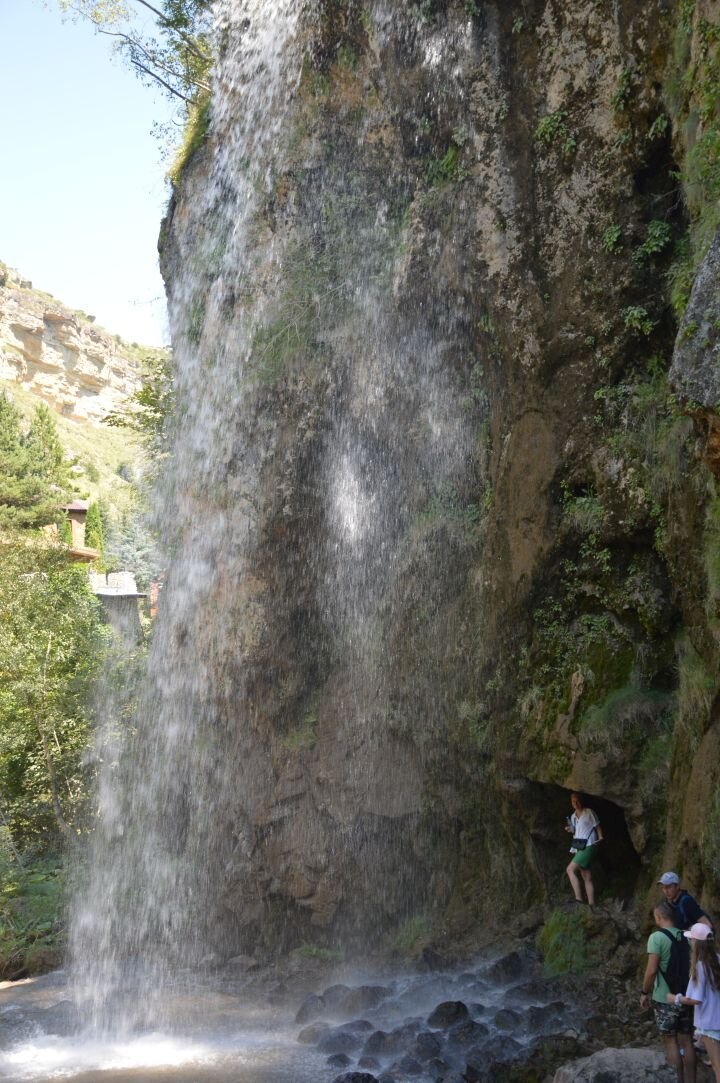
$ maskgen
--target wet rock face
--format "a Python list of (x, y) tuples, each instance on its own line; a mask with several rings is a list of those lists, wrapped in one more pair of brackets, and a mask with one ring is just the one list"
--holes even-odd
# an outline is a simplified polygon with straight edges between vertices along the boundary
[[(178, 365), (202, 370), (204, 403), (222, 437), (223, 470), (202, 488), (203, 513), (224, 523), (207, 607), (222, 611), (222, 629), (198, 628), (216, 671), (219, 760), (234, 765), (233, 784), (215, 796), (219, 904), (210, 924), (234, 943), (360, 936), (396, 925), (411, 896), (419, 913), (443, 910), (459, 883), (477, 877), (472, 906), (492, 914), (529, 907), (551, 881), (536, 804), (509, 782), (585, 787), (626, 809), (639, 847), (646, 816), (636, 757), (622, 741), (601, 749), (576, 733), (586, 705), (630, 681), (639, 658), (649, 685), (668, 673), (667, 629), (674, 619), (666, 571), (652, 542), (654, 524), (625, 467), (598, 436), (598, 392), (623, 381), (641, 352), (666, 352), (675, 334), (657, 299), (661, 261), (617, 258), (644, 244), (673, 164), (670, 135), (649, 139), (649, 127), (665, 108), (661, 93), (668, 29), (663, 4), (565, 5), (533, 0), (521, 17), (504, 3), (405, 5), (319, 3), (287, 57), (297, 74), (272, 159), (260, 164), (244, 262), (230, 263), (247, 155), (232, 158), (245, 112), (219, 98), (207, 141), (180, 179), (163, 235), (162, 263), (170, 298)], [(562, 661), (542, 655), (561, 621), (535, 619), (536, 607), (555, 598), (570, 560), (578, 585), (564, 611)], [(568, 505), (592, 516), (598, 492), (608, 507), (600, 528), (568, 525)], [(571, 672), (568, 657), (587, 639), (587, 665)], [(225, 54), (239, 45), (228, 28)], [(193, 384), (180, 378), (180, 403)], [(563, 867), (560, 840), (552, 872)]]

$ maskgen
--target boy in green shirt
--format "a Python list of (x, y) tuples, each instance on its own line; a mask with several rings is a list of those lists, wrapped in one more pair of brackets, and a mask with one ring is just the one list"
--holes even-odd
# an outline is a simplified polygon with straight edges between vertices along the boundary
[(677, 1083), (696, 1083), (696, 1062), (692, 1038), (693, 1030), (693, 1013), (682, 1007), (667, 1003), (667, 997), (671, 991), (664, 976), (669, 964), (672, 944), (667, 934), (676, 939), (684, 934), (674, 926), (674, 917), (671, 907), (666, 901), (661, 901), (654, 909), (654, 918), (659, 930), (652, 933), (648, 939), (647, 947), (648, 959), (641, 990), (640, 1003), (641, 1009), (645, 1010), (649, 1007), (651, 998), (657, 1029), (662, 1039), (667, 1062), (675, 1070)]

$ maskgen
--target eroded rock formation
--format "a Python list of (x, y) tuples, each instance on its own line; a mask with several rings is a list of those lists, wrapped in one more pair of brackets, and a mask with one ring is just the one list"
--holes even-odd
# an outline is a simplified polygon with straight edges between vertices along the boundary
[(33, 289), (32, 284), (11, 270), (0, 265), (0, 378), (18, 383), (25, 389), (42, 398), (61, 414), (79, 420), (98, 422), (125, 405), (140, 385), (137, 360), (131, 357), (127, 347), (102, 328), (94, 326), (91, 318), (74, 312), (49, 296)]

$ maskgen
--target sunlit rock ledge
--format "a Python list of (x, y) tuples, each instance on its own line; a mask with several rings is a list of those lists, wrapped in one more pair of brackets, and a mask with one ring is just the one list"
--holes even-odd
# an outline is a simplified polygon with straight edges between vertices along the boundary
[(75, 420), (99, 422), (123, 405), (140, 385), (136, 347), (129, 346), (94, 323), (94, 317), (72, 311), (49, 295), (35, 289), (14, 271), (0, 264), (0, 378), (20, 384), (24, 389), (40, 397), (61, 414)]

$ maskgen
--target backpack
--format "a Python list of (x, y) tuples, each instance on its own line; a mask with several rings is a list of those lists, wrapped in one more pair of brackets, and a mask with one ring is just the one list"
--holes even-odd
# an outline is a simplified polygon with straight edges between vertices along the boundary
[(685, 994), (689, 980), (690, 966), (690, 947), (688, 939), (680, 933), (678, 937), (673, 936), (667, 929), (659, 930), (666, 935), (671, 942), (670, 956), (666, 970), (660, 969), (660, 973), (665, 980), (671, 993), (675, 994), (680, 993)]
[[(685, 889), (682, 889), (675, 903), (671, 904), (678, 914), (680, 920), (679, 927), (683, 929), (688, 929), (692, 923), (688, 918), (685, 911), (685, 904), (691, 897)], [(700, 916), (710, 919), (708, 914), (698, 906), (700, 912)], [(698, 917), (694, 920), (699, 921), (701, 917)]]

